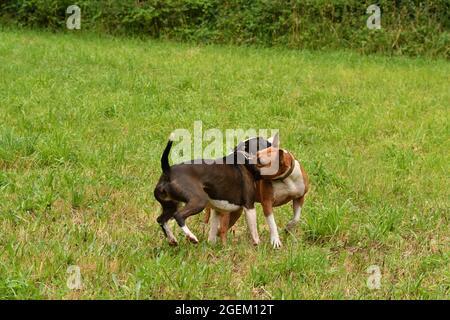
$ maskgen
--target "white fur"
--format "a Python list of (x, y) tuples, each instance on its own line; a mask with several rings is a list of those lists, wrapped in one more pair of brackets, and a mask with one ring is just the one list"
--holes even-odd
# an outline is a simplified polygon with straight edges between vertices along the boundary
[(230, 212), (235, 211), (241, 208), (239, 205), (236, 205), (225, 200), (219, 200), (209, 199), (209, 202), (213, 208), (217, 209), (220, 211)]
[(209, 232), (208, 241), (213, 244), (216, 243), (217, 238), (217, 234), (219, 226), (220, 221), (219, 216), (215, 210), (213, 209), (211, 210), (210, 221), (210, 228)]
[(275, 180), (272, 182), (275, 202), (281, 201), (283, 199), (290, 197), (297, 198), (303, 196), (305, 192), (305, 186), (299, 162), (295, 159), (295, 166), (293, 171), (291, 175), (282, 180)]
[(260, 158), (259, 160), (262, 165), (267, 165), (271, 163), (272, 159), (270, 158)]
[(292, 219), (290, 220), (286, 226), (286, 228), (288, 231), (292, 229), (297, 225), (300, 220), (301, 216), (301, 212), (302, 208), (298, 202), (298, 198), (297, 200), (294, 200), (293, 207), (294, 211), (294, 215)]
[(292, 221), (295, 221), (293, 222), (298, 223), (300, 220), (302, 207), (299, 204), (298, 207), (294, 209), (294, 216)]
[(195, 241), (196, 242), (198, 242), (198, 240), (196, 236), (192, 233), (186, 225), (185, 224), (182, 228), (183, 231), (187, 237)]
[(297, 208), (295, 208), (294, 213), (294, 219), (293, 219), (296, 223), (300, 221), (300, 218), (302, 214), (302, 208), (299, 204)]
[(257, 223), (256, 210), (255, 208), (249, 209), (244, 208), (245, 213), (248, 226), (253, 242), (255, 245), (259, 244), (259, 237), (257, 227)]
[(269, 214), (271, 215), (266, 216), (266, 220), (269, 226), (271, 243), (274, 248), (276, 249), (281, 248), (282, 244), (280, 240), (276, 223), (274, 219), (273, 213)]
[(166, 232), (167, 237), (170, 242), (177, 242), (177, 241), (170, 228), (170, 227), (166, 221), (162, 226)]

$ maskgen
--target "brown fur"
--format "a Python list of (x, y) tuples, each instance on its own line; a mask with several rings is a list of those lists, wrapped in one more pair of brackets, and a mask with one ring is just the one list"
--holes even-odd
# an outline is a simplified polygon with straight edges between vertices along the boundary
[[(276, 174), (268, 176), (264, 176), (264, 179), (256, 181), (256, 201), (262, 204), (264, 215), (267, 216), (271, 213), (274, 206), (280, 206), (290, 201), (293, 201), (293, 209), (299, 206), (303, 206), (306, 194), (309, 190), (309, 179), (304, 167), (300, 164), (300, 168), (302, 175), (305, 188), (303, 196), (296, 198), (289, 197), (284, 201), (280, 203), (274, 203), (274, 196), (271, 178), (275, 178), (287, 171), (295, 160), (291, 154), (286, 153), (282, 150), (270, 147), (263, 152), (258, 152), (258, 156), (271, 157), (273, 152), (278, 152), (279, 168)], [(242, 214), (242, 209), (234, 212), (228, 213), (217, 212), (220, 216), (220, 224), (218, 232), (223, 244), (225, 244), (227, 232), (232, 227)], [(209, 223), (210, 212), (210, 208), (206, 212), (205, 223)]]

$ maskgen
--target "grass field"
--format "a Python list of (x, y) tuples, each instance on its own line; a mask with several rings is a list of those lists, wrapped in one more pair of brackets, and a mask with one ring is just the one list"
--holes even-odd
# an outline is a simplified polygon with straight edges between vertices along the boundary
[[(78, 34), (64, 34), (0, 29), (0, 298), (105, 299), (117, 298), (162, 299), (170, 298), (207, 299), (322, 299), (326, 298), (377, 299), (450, 298), (450, 262), (449, 149), (450, 65), (449, 61), (362, 56), (349, 52), (301, 52), (293, 50), (194, 45)], [(197, 246), (182, 240), (176, 248), (170, 248), (155, 220), (161, 209), (153, 197), (153, 189), (161, 172), (159, 161), (169, 133), (176, 128), (192, 129), (194, 120), (203, 120), (203, 128), (280, 128), (282, 146), (290, 150), (302, 161), (311, 179), (311, 190), (305, 204), (301, 223), (292, 235), (282, 233), (283, 249), (275, 251), (270, 247), (268, 229), (258, 205), (258, 220), (262, 244), (256, 249), (251, 244), (244, 219), (240, 220), (227, 246), (209, 246), (202, 214), (190, 219), (188, 224), (201, 241)], [(82, 281), (81, 290), (69, 290), (67, 268), (72, 265), (80, 266)], [(382, 276), (380, 290), (369, 290), (367, 267), (378, 265)], [(287, 205), (274, 211), (280, 229), (291, 219), (291, 207)], [(179, 240), (183, 239), (180, 228), (174, 227)]]

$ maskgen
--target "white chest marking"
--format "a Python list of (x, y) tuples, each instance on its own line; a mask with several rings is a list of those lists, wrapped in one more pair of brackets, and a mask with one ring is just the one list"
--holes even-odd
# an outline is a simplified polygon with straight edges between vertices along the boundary
[(220, 211), (230, 212), (235, 211), (241, 208), (241, 206), (237, 205), (236, 205), (225, 200), (219, 200), (209, 199), (209, 202), (212, 207)]
[(295, 166), (293, 171), (290, 176), (282, 180), (277, 180), (272, 183), (273, 187), (275, 202), (280, 201), (288, 197), (293, 197), (295, 198), (303, 196), (305, 191), (305, 187), (300, 165), (296, 159), (295, 161)]

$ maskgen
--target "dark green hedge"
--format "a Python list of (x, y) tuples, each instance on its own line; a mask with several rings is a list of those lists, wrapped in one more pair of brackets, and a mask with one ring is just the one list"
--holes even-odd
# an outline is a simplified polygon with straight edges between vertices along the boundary
[[(0, 0), (1, 18), (2, 23), (10, 23), (28, 26), (49, 28), (53, 30), (65, 30), (66, 9), (69, 5), (76, 4), (81, 8), (81, 29), (114, 34), (140, 35), (158, 38), (167, 38), (200, 42), (271, 45), (280, 45), (295, 48), (322, 49), (345, 48), (355, 49), (363, 53), (374, 53), (417, 55), (449, 58), (450, 52), (450, 4), (450, 0), (420, 1), (410, 1), (392, 0), (378, 1), (336, 0), (332, 1), (316, 0), (152, 0), (145, 1), (127, 0)], [(382, 9), (381, 30), (369, 30), (366, 26), (367, 17), (366, 10), (371, 3), (377, 3)]]

